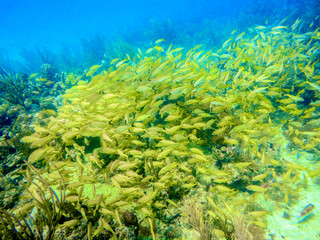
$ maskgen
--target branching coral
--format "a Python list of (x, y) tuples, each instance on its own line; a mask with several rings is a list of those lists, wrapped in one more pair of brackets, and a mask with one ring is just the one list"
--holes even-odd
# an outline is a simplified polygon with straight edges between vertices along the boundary
[(195, 237), (195, 239), (202, 240), (210, 240), (217, 239), (214, 234), (213, 231), (213, 225), (205, 215), (203, 210), (198, 206), (197, 206), (195, 201), (189, 200), (184, 203), (183, 208), (183, 212), (186, 216), (187, 214), (188, 223), (197, 233)]
[[(65, 187), (63, 183), (61, 183), (61, 194), (59, 198), (55, 192), (32, 166), (28, 164), (27, 175), (28, 186), (25, 187), (34, 201), (26, 204), (20, 208), (16, 216), (8, 211), (2, 210), (0, 212), (0, 235), (6, 236), (10, 236), (14, 239), (25, 240), (23, 239), (32, 240), (49, 240), (53, 239), (58, 223), (61, 219), (62, 213), (65, 209)], [(31, 171), (36, 173), (36, 177), (31, 175)], [(29, 209), (33, 209), (31, 214)]]
[(31, 228), (27, 222), (26, 220), (20, 221), (13, 215), (11, 214), (7, 211), (3, 209), (0, 209), (0, 236), (2, 240), (6, 239), (13, 240), (33, 240), (37, 239)]
[(252, 236), (248, 230), (248, 225), (243, 215), (238, 214), (229, 207), (227, 203), (224, 202), (225, 208), (225, 209), (222, 208), (217, 206), (215, 202), (209, 197), (207, 197), (208, 202), (211, 206), (213, 210), (209, 210), (208, 212), (213, 221), (214, 226), (215, 226), (224, 233), (226, 239), (231, 240), (253, 240)]

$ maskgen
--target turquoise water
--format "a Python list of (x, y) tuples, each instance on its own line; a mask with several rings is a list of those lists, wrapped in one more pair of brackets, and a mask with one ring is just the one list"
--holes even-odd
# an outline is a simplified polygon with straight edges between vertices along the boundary
[(28, 71), (38, 71), (42, 63), (54, 63), (64, 70), (66, 65), (75, 65), (79, 67), (89, 61), (87, 55), (92, 54), (90, 62), (99, 63), (103, 58), (103, 52), (108, 48), (114, 48), (115, 42), (121, 40), (135, 47), (149, 47), (151, 43), (160, 38), (165, 38), (168, 44), (178, 44), (189, 48), (199, 43), (204, 43), (210, 48), (218, 46), (226, 39), (233, 30), (246, 28), (255, 24), (274, 23), (279, 22), (288, 16), (292, 22), (303, 16), (310, 21), (316, 16), (319, 9), (317, 1), (245, 1), (158, 1), (153, 2), (147, 1), (102, 1), (47, 1), (11, 1), (3, 0), (0, 5), (2, 12), (1, 16), (0, 63), (8, 69)]

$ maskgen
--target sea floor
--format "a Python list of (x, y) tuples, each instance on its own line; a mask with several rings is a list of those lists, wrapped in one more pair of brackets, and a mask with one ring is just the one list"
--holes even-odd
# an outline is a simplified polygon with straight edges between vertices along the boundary
[[(320, 211), (319, 207), (320, 197), (320, 185), (313, 179), (307, 177), (308, 172), (306, 170), (303, 174), (307, 183), (307, 187), (299, 188), (299, 195), (297, 200), (289, 200), (288, 204), (284, 203), (266, 202), (264, 204), (267, 209), (270, 213), (266, 218), (268, 227), (266, 239), (271, 240), (280, 240), (284, 239), (289, 240), (311, 240), (320, 239)], [(298, 151), (284, 153), (284, 156), (288, 161), (296, 163), (305, 167), (309, 170), (314, 170), (316, 166), (314, 161), (313, 155), (306, 152)], [(313, 211), (304, 218), (299, 217), (301, 211), (309, 204), (313, 204), (315, 207)]]

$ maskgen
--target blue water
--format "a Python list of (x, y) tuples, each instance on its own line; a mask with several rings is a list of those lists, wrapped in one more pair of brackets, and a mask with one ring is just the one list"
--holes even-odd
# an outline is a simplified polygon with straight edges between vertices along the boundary
[[(89, 1), (41, 0), (30, 1), (22, 0), (0, 0), (0, 64), (8, 69), (18, 70), (22, 66), (28, 65), (27, 70), (36, 71), (35, 67), (45, 60), (36, 60), (38, 52), (56, 55), (63, 55), (75, 57), (82, 61), (80, 56), (85, 51), (84, 42), (89, 42), (97, 37), (101, 38), (105, 42), (107, 38), (111, 43), (114, 36), (122, 36), (133, 46), (145, 46), (157, 38), (164, 38), (170, 43), (184, 45), (195, 45), (199, 43), (214, 45), (223, 39), (211, 39), (213, 34), (219, 35), (225, 40), (232, 30), (249, 27), (253, 24), (262, 24), (268, 21), (282, 20), (281, 18), (307, 15), (311, 18), (317, 15), (317, 0), (307, 1), (264, 0), (260, 1), (250, 0), (200, 0), (152, 1), (142, 0), (128, 1), (110, 0), (106, 1), (98, 0)], [(214, 21), (217, 28), (208, 26), (209, 21)], [(150, 29), (156, 30), (159, 34), (150, 34)], [(34, 64), (25, 64), (33, 58)], [(229, 31), (220, 32), (224, 29)]]

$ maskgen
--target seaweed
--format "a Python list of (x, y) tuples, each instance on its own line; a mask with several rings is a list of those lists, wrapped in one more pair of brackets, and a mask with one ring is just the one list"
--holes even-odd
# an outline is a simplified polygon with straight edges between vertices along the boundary
[(0, 75), (0, 90), (2, 93), (0, 97), (1, 98), (13, 105), (19, 105), (23, 107), (25, 109), (29, 109), (29, 107), (26, 103), (26, 101), (32, 94), (32, 87), (29, 83), (28, 80), (28, 76), (25, 74), (15, 74), (7, 73), (4, 69), (4, 73)]

